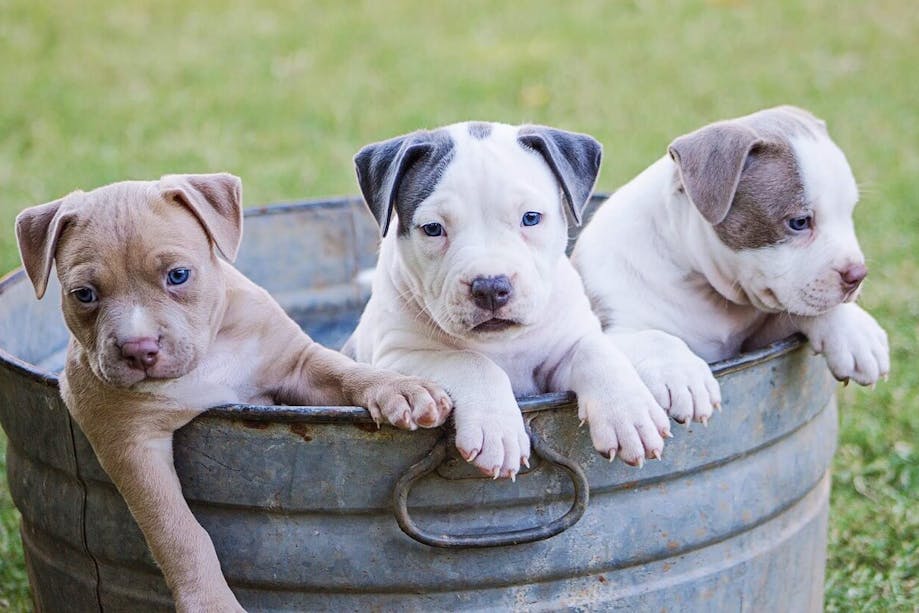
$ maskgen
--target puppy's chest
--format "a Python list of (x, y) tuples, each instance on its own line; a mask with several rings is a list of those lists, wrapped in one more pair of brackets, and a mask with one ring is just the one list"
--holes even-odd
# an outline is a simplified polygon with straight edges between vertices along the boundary
[(543, 354), (537, 355), (537, 352), (521, 350), (517, 351), (509, 350), (489, 354), (488, 357), (500, 367), (508, 375), (514, 392), (516, 396), (532, 395), (547, 392), (547, 356)]
[(193, 403), (197, 408), (205, 408), (224, 404), (243, 403), (269, 403), (271, 399), (262, 394), (257, 379), (257, 343), (247, 341), (244, 345), (216, 343), (193, 371), (168, 386), (168, 393), (178, 399)]

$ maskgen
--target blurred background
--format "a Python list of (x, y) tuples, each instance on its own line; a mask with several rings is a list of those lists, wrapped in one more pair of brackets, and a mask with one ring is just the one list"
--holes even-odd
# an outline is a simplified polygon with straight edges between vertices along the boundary
[[(0, 274), (19, 265), (12, 222), (22, 208), (122, 179), (156, 179), (164, 173), (230, 171), (243, 177), (246, 205), (357, 193), (351, 158), (361, 145), (415, 129), (469, 119), (543, 123), (592, 134), (606, 145), (599, 190), (612, 191), (666, 152), (670, 140), (709, 122), (784, 103), (802, 105), (827, 121), (832, 136), (846, 153), (863, 192), (855, 222), (872, 271), (860, 300), (890, 332), (894, 362), (890, 380), (873, 391), (840, 387), (841, 435), (835, 463), (826, 594), (826, 610), (918, 610), (919, 456), (919, 260), (919, 11), (914, 0), (761, 2), (751, 0), (527, 2), (354, 1), (264, 2), (162, 0), (138, 2), (0, 0)], [(0, 609), (30, 610), (16, 512), (9, 497), (0, 459)], [(0, 433), (0, 458), (7, 441)]]

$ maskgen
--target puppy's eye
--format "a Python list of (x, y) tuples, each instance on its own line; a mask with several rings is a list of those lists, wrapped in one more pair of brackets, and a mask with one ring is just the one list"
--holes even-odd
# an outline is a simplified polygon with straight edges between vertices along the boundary
[(805, 216), (802, 216), (788, 219), (786, 223), (789, 228), (790, 229), (795, 232), (801, 232), (812, 227), (812, 218), (809, 214)]
[(521, 222), (523, 226), (534, 226), (540, 223), (542, 217), (542, 213), (530, 211), (525, 213), (522, 218)]
[(443, 226), (439, 223), (429, 223), (421, 226), (421, 228), (426, 235), (430, 237), (435, 237), (442, 236), (444, 232)]
[(186, 268), (176, 268), (171, 270), (167, 274), (167, 283), (174, 286), (184, 284), (189, 278), (190, 274), (190, 270)]
[(94, 290), (88, 287), (81, 287), (69, 292), (80, 302), (86, 304), (92, 303), (97, 300), (97, 296)]

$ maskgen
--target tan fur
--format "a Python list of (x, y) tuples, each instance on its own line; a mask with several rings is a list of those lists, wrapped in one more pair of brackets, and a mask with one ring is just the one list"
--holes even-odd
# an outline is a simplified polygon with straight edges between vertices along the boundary
[[(361, 365), (312, 341), (269, 295), (216, 255), (215, 247), (227, 257), (234, 257), (241, 237), (240, 179), (223, 174), (170, 176), (158, 182), (122, 182), (29, 209), (16, 218), (22, 260), (39, 296), (44, 292), (53, 258), (62, 287), (62, 308), (72, 335), (60, 388), (66, 404), (91, 443), (100, 462), (125, 499), (169, 585), (179, 611), (222, 611), (243, 610), (224, 579), (212, 542), (186, 505), (173, 464), (172, 433), (210, 406), (236, 402), (366, 406), (378, 422), (383, 416), (403, 427), (441, 424), (453, 406), (445, 392), (432, 384)], [(156, 364), (142, 370), (128, 366), (118, 346), (135, 335), (157, 337), (160, 351)], [(191, 269), (189, 280), (178, 287), (166, 284), (166, 274), (176, 266)], [(93, 306), (81, 303), (72, 292), (81, 287), (93, 287), (99, 297)]]

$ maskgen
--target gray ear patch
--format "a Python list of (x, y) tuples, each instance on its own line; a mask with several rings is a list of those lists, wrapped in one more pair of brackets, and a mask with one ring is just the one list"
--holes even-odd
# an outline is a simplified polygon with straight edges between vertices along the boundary
[(454, 155), (454, 143), (447, 130), (439, 129), (432, 131), (419, 131), (366, 146), (359, 151), (354, 159), (358, 181), (366, 204), (378, 222), (383, 236), (387, 234), (393, 210), (398, 213), (398, 236), (404, 236), (410, 232), (414, 211), (433, 192)]
[(589, 199), (598, 178), (602, 155), (602, 145), (591, 136), (538, 125), (530, 125), (520, 127), (517, 139), (521, 146), (534, 151), (543, 157), (562, 189), (568, 209), (575, 224), (580, 225), (583, 211)]

